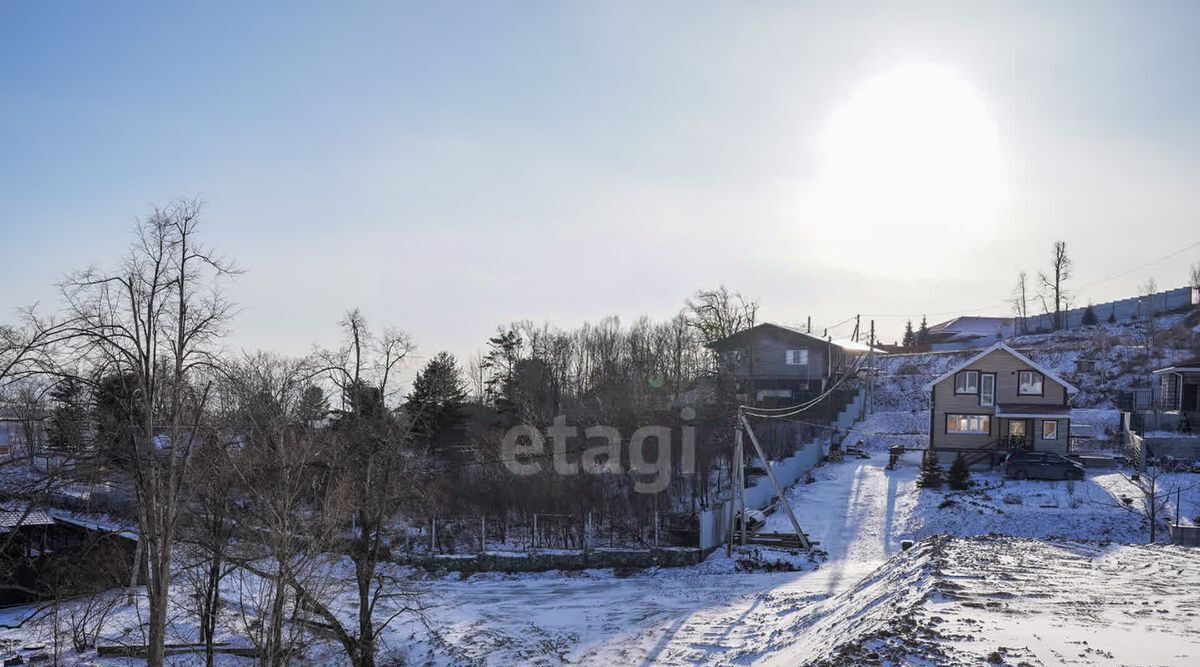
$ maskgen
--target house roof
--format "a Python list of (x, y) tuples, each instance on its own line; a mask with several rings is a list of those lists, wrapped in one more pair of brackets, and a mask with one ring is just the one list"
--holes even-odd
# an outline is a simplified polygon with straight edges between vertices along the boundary
[[(762, 323), (711, 343), (711, 347), (720, 349), (728, 346), (736, 339), (743, 337), (749, 333), (759, 331), (768, 328), (776, 329), (787, 334), (808, 339), (815, 343), (827, 344), (849, 351), (866, 353), (872, 349), (868, 344), (841, 338), (824, 339), (797, 328), (773, 323)], [(873, 349), (875, 354), (887, 354), (884, 350), (877, 346)]]
[(1153, 371), (1154, 374), (1173, 372), (1184, 372), (1189, 373), (1196, 372), (1200, 373), (1200, 357), (1198, 357), (1178, 362), (1167, 367), (1159, 369)]
[(961, 316), (933, 325), (929, 329), (930, 334), (952, 334), (956, 336), (968, 337), (992, 335), (1000, 335), (1010, 332), (1014, 323), (1014, 318), (969, 316)]
[(5, 532), (23, 526), (41, 526), (52, 525), (56, 522), (43, 510), (30, 510), (2, 509), (0, 513), (0, 532)]
[(939, 383), (949, 378), (993, 352), (1000, 350), (1005, 351), (1064, 387), (1068, 394), (1077, 394), (1079, 389), (1067, 382), (1055, 373), (1033, 361), (1021, 353), (1002, 342), (993, 345), (954, 367), (940, 376), (925, 385), (924, 389), (929, 390)]

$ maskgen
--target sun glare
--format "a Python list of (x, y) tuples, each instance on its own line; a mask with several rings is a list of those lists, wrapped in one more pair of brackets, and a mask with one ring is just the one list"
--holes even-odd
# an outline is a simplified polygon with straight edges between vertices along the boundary
[(820, 139), (820, 168), (817, 180), (804, 194), (802, 204), (803, 225), (821, 261), (845, 266), (849, 262), (878, 273), (911, 273), (919, 262), (935, 273), (939, 267), (932, 263), (987, 235), (995, 225), (1004, 197), (1004, 172), (998, 133), (981, 93), (947, 68), (926, 64), (913, 64), (894, 69), (863, 83), (852, 96), (834, 111)]

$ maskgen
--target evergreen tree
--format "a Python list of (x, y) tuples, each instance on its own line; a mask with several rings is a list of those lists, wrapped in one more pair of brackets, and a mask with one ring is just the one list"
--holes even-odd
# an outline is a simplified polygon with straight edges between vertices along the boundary
[(488, 374), (484, 388), (486, 397), (500, 413), (512, 415), (517, 412), (518, 404), (516, 393), (517, 368), (524, 342), (519, 334), (512, 330), (500, 332), (488, 340), (488, 351), (484, 356), (481, 364)]
[(1091, 303), (1089, 303), (1086, 308), (1082, 318), (1082, 326), (1092, 326), (1098, 324), (1098, 319)]
[(937, 457), (936, 453), (932, 451), (927, 451), (924, 457), (920, 470), (920, 474), (916, 485), (921, 488), (941, 488), (943, 481), (943, 473)]
[(142, 407), (136, 377), (128, 373), (114, 373), (103, 376), (98, 380), (92, 393), (95, 442), (103, 457), (116, 462), (127, 462), (135, 450), (138, 435), (130, 425), (141, 423)]
[(412, 422), (414, 435), (435, 445), (438, 437), (463, 421), (463, 407), (467, 400), (465, 384), (455, 358), (447, 352), (440, 352), (430, 360), (415, 378), (411, 393), (405, 405), (406, 410)]
[(926, 317), (923, 314), (919, 328), (915, 336), (915, 341), (917, 345), (925, 345), (929, 343), (929, 330)]
[(910, 348), (914, 346), (916, 342), (916, 334), (914, 333), (912, 320), (907, 320), (903, 337), (903, 347)]
[(1110, 309), (1110, 314), (1107, 320), (1108, 323), (1114, 323), (1117, 321), (1115, 315), (1115, 306)]
[(297, 416), (302, 423), (307, 426), (325, 419), (329, 412), (329, 404), (324, 392), (318, 385), (309, 385), (304, 391), (297, 409)]
[(48, 440), (51, 447), (71, 452), (78, 452), (83, 444), (86, 428), (87, 412), (85, 388), (81, 380), (73, 376), (67, 376), (51, 389), (50, 394), (55, 403), (48, 432)]
[(947, 483), (950, 488), (954, 490), (965, 490), (969, 487), (971, 482), (969, 466), (964, 455), (960, 452), (956, 457), (948, 471), (947, 478)]

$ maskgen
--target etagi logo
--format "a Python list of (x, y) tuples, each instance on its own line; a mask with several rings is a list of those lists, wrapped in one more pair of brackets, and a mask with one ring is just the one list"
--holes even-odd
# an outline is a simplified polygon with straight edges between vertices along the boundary
[[(569, 442), (580, 441), (580, 427), (568, 425), (565, 416), (559, 415), (545, 433), (529, 423), (510, 428), (501, 439), (501, 457), (509, 471), (518, 476), (536, 475), (543, 470), (543, 459), (550, 457), (555, 474), (567, 476), (581, 474), (608, 474), (626, 472), (623, 468), (622, 446), (625, 441), (617, 428), (601, 425), (588, 426), (583, 431), (582, 444), (570, 449)], [(652, 425), (639, 428), (628, 438), (628, 471), (640, 475), (634, 482), (634, 492), (652, 494), (665, 490), (670, 484), (673, 467), (672, 453), (673, 429), (667, 426)], [(685, 407), (681, 411), (679, 471), (684, 474), (695, 473), (695, 426), (691, 423), (695, 418), (695, 410)], [(551, 451), (546, 451), (546, 439), (550, 439)], [(594, 440), (603, 443), (589, 446)]]

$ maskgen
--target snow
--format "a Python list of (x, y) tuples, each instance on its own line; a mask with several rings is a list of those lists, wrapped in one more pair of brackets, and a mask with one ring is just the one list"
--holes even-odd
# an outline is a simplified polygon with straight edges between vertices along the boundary
[[(1083, 482), (1008, 481), (989, 473), (975, 473), (976, 488), (963, 493), (915, 488), (918, 453), (906, 454), (897, 470), (886, 470), (884, 448), (894, 437), (923, 437), (903, 431), (921, 428), (920, 416), (902, 413), (870, 416), (855, 428), (875, 456), (818, 466), (813, 484), (800, 484), (786, 492), (801, 524), (826, 553), (824, 558), (790, 557), (796, 572), (741, 571), (741, 562), (759, 552), (764, 560), (787, 559), (780, 552), (746, 547), (727, 557), (722, 549), (695, 568), (653, 569), (623, 577), (610, 570), (526, 574), (426, 575), (402, 568), (390, 568), (429, 603), (428, 625), (411, 616), (401, 617), (383, 637), (383, 655), (415, 664), (823, 664), (978, 664), (995, 650), (1009, 663), (1182, 664), (1200, 658), (1200, 590), (1177, 582), (1200, 580), (1200, 557), (1195, 550), (1163, 546), (1121, 546), (1146, 540), (1146, 527), (1139, 515), (1121, 508), (1123, 495), (1137, 501), (1136, 488), (1118, 471), (1091, 472)], [(111, 617), (107, 640), (136, 641), (139, 608), (121, 606)], [(185, 610), (186, 593), (181, 586), (172, 632), (181, 639), (192, 639), (196, 631)], [(343, 664), (336, 646), (324, 641), (311, 650), (308, 664)], [(48, 640), (46, 629), (5, 630), (2, 638), (24, 643)], [(353, 596), (347, 576), (327, 597), (351, 614)], [(1196, 484), (1194, 475), (1175, 473), (1158, 478), (1163, 488)], [(1183, 493), (1184, 514), (1200, 511), (1200, 490)], [(785, 514), (769, 515), (765, 531), (791, 529)], [(232, 617), (222, 627), (223, 638), (238, 642), (239, 625)], [(100, 665), (126, 665), (137, 661), (93, 658)], [(224, 656), (220, 665), (248, 664), (248, 660)], [(18, 611), (8, 610), (0, 621), (11, 624)], [(196, 656), (179, 656), (174, 664), (192, 664)], [(901, 541), (912, 539), (918, 545), (902, 552)], [(999, 531), (1016, 537), (985, 536)]]

